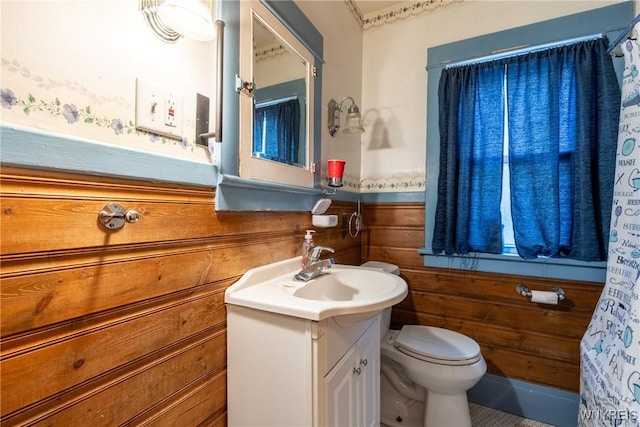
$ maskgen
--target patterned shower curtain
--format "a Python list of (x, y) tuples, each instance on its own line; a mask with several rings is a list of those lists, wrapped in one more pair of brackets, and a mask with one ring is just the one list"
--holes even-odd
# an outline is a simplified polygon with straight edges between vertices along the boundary
[[(621, 47), (625, 58), (625, 65), (622, 88), (622, 97), (613, 201), (609, 242), (606, 282), (590, 323), (581, 341), (581, 380), (578, 422), (579, 426), (640, 426), (640, 208), (640, 41), (634, 37), (623, 42)], [(640, 34), (640, 23), (636, 23), (631, 34)]]

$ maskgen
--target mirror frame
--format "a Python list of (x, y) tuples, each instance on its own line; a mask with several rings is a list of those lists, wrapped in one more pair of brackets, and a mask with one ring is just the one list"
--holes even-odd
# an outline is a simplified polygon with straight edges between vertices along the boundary
[[(214, 143), (214, 156), (218, 173), (218, 179), (215, 202), (217, 211), (264, 211), (268, 210), (287, 211), (310, 211), (322, 192), (320, 185), (320, 167), (316, 167), (313, 173), (313, 188), (308, 188), (243, 178), (239, 176), (240, 122), (239, 111), (240, 95), (237, 91), (240, 59), (240, 2), (236, 0), (223, 0), (218, 3), (218, 15), (226, 23), (223, 81), (223, 131), (221, 143)], [(310, 141), (314, 159), (321, 159), (320, 126), (321, 109), (323, 49), (323, 37), (293, 1), (271, 0), (259, 0), (263, 5), (286, 27), (297, 40), (305, 46), (314, 57), (316, 69), (316, 76), (313, 80), (315, 94), (309, 120), (313, 120), (313, 134)]]
[[(315, 67), (315, 58), (311, 53), (283, 24), (264, 4), (257, 0), (242, 0), (241, 5), (241, 28), (245, 28), (240, 37), (240, 52), (252, 51), (252, 55), (240, 55), (240, 78), (245, 81), (252, 81), (254, 85), (252, 94), (240, 93), (240, 135), (239, 176), (246, 178), (310, 188), (314, 188), (314, 159), (313, 142), (313, 134), (314, 124), (313, 117), (309, 114), (313, 109), (315, 78), (313, 71)], [(255, 103), (257, 95), (257, 89), (255, 85), (258, 80), (256, 75), (253, 34), (256, 21), (262, 24), (277, 39), (281, 39), (281, 45), (286, 47), (288, 53), (304, 61), (305, 111), (304, 116), (305, 128), (303, 165), (292, 165), (253, 156), (253, 149)]]

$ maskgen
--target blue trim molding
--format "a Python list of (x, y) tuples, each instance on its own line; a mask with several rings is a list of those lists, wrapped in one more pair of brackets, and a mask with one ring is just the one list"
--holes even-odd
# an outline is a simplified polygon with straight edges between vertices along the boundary
[(0, 128), (0, 163), (5, 166), (15, 166), (48, 170), (135, 179), (212, 187), (216, 186), (218, 179), (217, 169), (211, 164), (179, 159), (78, 138), (46, 132), (35, 129), (3, 124)]
[(574, 393), (490, 374), (485, 374), (478, 384), (468, 391), (468, 400), (471, 402), (553, 425), (559, 427), (575, 427), (578, 421), (579, 395)]
[[(319, 167), (314, 176), (314, 189), (300, 190), (290, 186), (264, 183), (239, 177), (239, 96), (232, 84), (226, 84), (223, 88), (223, 141), (220, 145), (219, 168), (222, 179), (218, 186), (216, 201), (216, 210), (253, 210), (257, 211), (272, 210), (302, 211), (310, 209), (308, 199), (321, 195)], [(290, 30), (295, 37), (309, 49), (315, 58), (316, 76), (313, 82), (315, 94), (322, 94), (323, 37), (293, 1), (284, 1), (262, 0), (263, 4)], [(239, 73), (240, 2), (236, 0), (220, 0), (218, 8), (220, 17), (225, 23), (225, 43), (223, 81), (232, 82)], [(322, 107), (321, 96), (314, 96), (314, 130), (313, 141), (314, 159), (321, 159), (320, 133), (321, 129), (320, 122)]]
[(586, 262), (561, 258), (540, 258), (527, 260), (515, 255), (499, 255), (479, 253), (473, 253), (465, 255), (433, 255), (431, 251), (425, 248), (421, 248), (417, 251), (424, 257), (424, 265), (429, 267), (446, 268), (461, 270), (488, 272), (525, 276), (591, 282), (601, 285), (606, 280), (606, 262)]
[(216, 210), (229, 211), (311, 211), (313, 206), (322, 195), (321, 190), (313, 190), (305, 188), (241, 178), (233, 175), (220, 175), (216, 193)]
[(293, 1), (271, 0), (260, 0), (300, 41), (314, 56), (318, 62), (323, 63), (323, 37), (310, 20), (304, 14)]

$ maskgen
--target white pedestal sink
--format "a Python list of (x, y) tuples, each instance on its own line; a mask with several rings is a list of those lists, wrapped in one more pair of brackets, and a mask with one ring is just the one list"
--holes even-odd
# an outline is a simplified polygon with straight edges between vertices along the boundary
[(387, 273), (382, 270), (335, 264), (326, 273), (307, 282), (295, 280), (294, 276), (300, 269), (301, 258), (297, 257), (248, 270), (241, 279), (226, 290), (225, 303), (253, 308), (275, 313), (313, 320), (320, 320), (338, 315), (357, 314), (380, 311), (403, 300), (407, 294), (407, 283), (398, 276)]
[(300, 270), (301, 256), (249, 270), (238, 282), (228, 288), (225, 294), (227, 309), (227, 393), (228, 423), (229, 427), (246, 426), (276, 427), (291, 426), (361, 426), (380, 427), (379, 390), (380, 372), (380, 312), (401, 301), (407, 294), (407, 284), (402, 278), (380, 270), (334, 264), (325, 274), (307, 282), (293, 280), (294, 275)]

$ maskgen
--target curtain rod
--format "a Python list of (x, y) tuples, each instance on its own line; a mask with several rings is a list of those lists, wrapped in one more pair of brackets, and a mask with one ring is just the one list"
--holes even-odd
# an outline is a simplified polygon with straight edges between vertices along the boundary
[[(534, 46), (528, 45), (513, 46), (513, 47), (497, 50), (486, 56), (480, 57), (473, 59), (460, 61), (452, 63), (447, 63), (443, 62), (437, 65), (445, 65), (445, 68), (449, 68), (492, 61), (515, 56), (544, 50), (573, 44), (585, 41), (594, 40), (604, 37), (604, 34), (600, 33), (571, 39)], [(435, 66), (431, 66), (426, 69), (428, 70)]]
[(295, 95), (287, 97), (283, 98), (273, 98), (264, 100), (255, 104), (255, 107), (258, 108), (266, 107), (289, 101), (296, 100), (299, 98)]
[(639, 13), (632, 21), (626, 30), (620, 34), (616, 40), (612, 43), (608, 50), (608, 53), (612, 53), (612, 52), (615, 48), (619, 44), (626, 38), (624, 37), (629, 37), (630, 34), (633, 30), (635, 26), (639, 21), (640, 23), (640, 15)]

